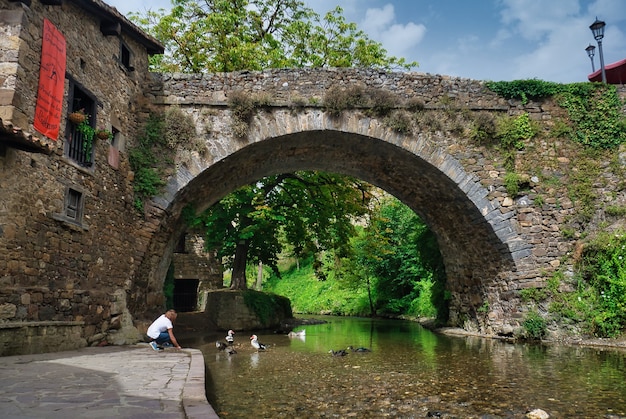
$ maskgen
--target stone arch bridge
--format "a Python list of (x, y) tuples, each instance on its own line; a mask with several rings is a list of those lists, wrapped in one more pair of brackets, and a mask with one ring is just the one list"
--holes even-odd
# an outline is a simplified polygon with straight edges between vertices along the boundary
[[(564, 215), (573, 211), (573, 206), (567, 197), (560, 197), (558, 205), (534, 205), (531, 194), (510, 198), (503, 187), (505, 171), (490, 149), (469, 139), (468, 132), (478, 114), (513, 115), (528, 111), (534, 119), (549, 120), (558, 108), (545, 104), (523, 105), (506, 101), (489, 91), (482, 82), (417, 73), (388, 73), (371, 70), (275, 70), (255, 73), (247, 72), (219, 75), (173, 75), (153, 76), (149, 101), (163, 107), (176, 107), (193, 119), (198, 137), (196, 147), (179, 147), (176, 159), (176, 171), (168, 180), (166, 191), (151, 201), (151, 211), (162, 212), (160, 222), (153, 225), (147, 255), (138, 272), (138, 288), (144, 293), (160, 293), (176, 239), (184, 228), (180, 218), (181, 211), (188, 203), (204, 210), (235, 189), (267, 175), (298, 170), (320, 170), (351, 175), (371, 183), (394, 195), (420, 215), (436, 235), (447, 273), (447, 287), (451, 294), (450, 317), (451, 324), (487, 333), (510, 334), (520, 323), (526, 310), (519, 298), (521, 288), (542, 286), (546, 277), (560, 265), (560, 258), (573, 249), (574, 242), (559, 232)], [(364, 109), (351, 108), (334, 115), (322, 106), (328, 94), (357, 86), (368, 94), (382, 91), (414, 125), (411, 129), (402, 131), (393, 128), (393, 113), (384, 117), (373, 116)], [(250, 120), (246, 136), (234, 135), (232, 109), (227, 101), (235, 92), (263, 98), (263, 105)], [(135, 304), (146, 295), (135, 294)]]

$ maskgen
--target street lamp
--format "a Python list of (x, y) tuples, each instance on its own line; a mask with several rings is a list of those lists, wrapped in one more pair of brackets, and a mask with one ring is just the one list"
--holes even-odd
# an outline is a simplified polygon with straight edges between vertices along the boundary
[(596, 19), (590, 26), (590, 28), (596, 41), (597, 41), (599, 49), (600, 62), (602, 75), (602, 81), (606, 84), (606, 78), (602, 46), (602, 40), (604, 36), (604, 30), (606, 23), (597, 19), (597, 16)]
[(595, 71), (595, 67), (593, 58), (595, 54), (595, 46), (594, 46), (590, 44), (585, 49), (591, 61), (592, 69), (592, 73), (596, 72)]

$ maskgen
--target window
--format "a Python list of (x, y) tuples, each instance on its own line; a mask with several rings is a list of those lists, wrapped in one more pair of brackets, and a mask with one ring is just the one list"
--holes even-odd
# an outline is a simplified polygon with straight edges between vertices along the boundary
[(66, 195), (65, 202), (65, 215), (66, 217), (80, 223), (82, 217), (83, 196), (82, 193), (76, 190), (69, 188)]
[[(80, 129), (79, 125), (68, 121), (66, 128), (66, 139), (64, 151), (65, 155), (83, 167), (92, 167), (95, 144), (95, 137), (85, 133), (85, 131)], [(95, 128), (95, 118), (96, 102), (94, 97), (71, 80), (70, 81), (70, 92), (69, 99), (68, 114), (74, 112), (81, 111), (87, 115), (86, 123), (90, 128)]]
[(127, 46), (127, 45), (122, 42), (120, 44), (120, 63), (129, 71), (134, 71), (134, 67), (132, 66), (131, 61), (132, 55), (130, 50)]
[(112, 138), (110, 140), (110, 145), (118, 149), (120, 148), (120, 140), (119, 138), (121, 134), (119, 129), (115, 128), (117, 127), (112, 127), (111, 130), (112, 134)]

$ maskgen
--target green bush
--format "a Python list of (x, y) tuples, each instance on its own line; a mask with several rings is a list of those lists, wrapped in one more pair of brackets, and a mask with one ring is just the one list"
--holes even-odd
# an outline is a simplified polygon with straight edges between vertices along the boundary
[(605, 233), (599, 236), (585, 247), (582, 258), (578, 265), (583, 279), (587, 281), (593, 289), (593, 298), (591, 302), (593, 309), (590, 321), (590, 329), (595, 335), (605, 337), (616, 337), (626, 328), (626, 233), (621, 231), (612, 233)]
[(174, 151), (168, 147), (165, 141), (164, 115), (153, 113), (148, 118), (143, 127), (143, 131), (139, 136), (135, 145), (129, 148), (129, 162), (134, 174), (133, 187), (135, 195), (134, 204), (137, 210), (143, 210), (143, 201), (158, 194), (161, 189), (165, 184), (164, 176), (164, 170), (171, 162)]
[(488, 143), (494, 140), (496, 136), (496, 124), (492, 113), (481, 111), (474, 118), (472, 122), (469, 137), (471, 139), (479, 144), (483, 144)]
[(519, 99), (525, 104), (531, 99), (555, 97), (559, 105), (568, 111), (572, 127), (556, 123), (552, 137), (570, 137), (584, 145), (595, 148), (612, 148), (626, 141), (626, 118), (622, 112), (623, 103), (618, 94), (616, 86), (603, 83), (584, 83), (561, 84), (534, 79), (529, 80), (521, 80), (493, 82), (487, 82), (486, 85), (490, 90), (507, 99)]
[(512, 172), (507, 172), (504, 177), (504, 181), (505, 187), (509, 196), (513, 198), (517, 196), (519, 192), (519, 177), (516, 173)]
[(524, 329), (526, 338), (533, 340), (540, 340), (546, 335), (547, 331), (547, 326), (546, 321), (538, 312), (532, 311), (528, 313), (523, 321), (522, 325)]
[(525, 80), (504, 81), (496, 82), (491, 81), (486, 83), (486, 86), (491, 90), (501, 96), (508, 99), (517, 99), (522, 101), (525, 105), (528, 101), (528, 100), (549, 97), (563, 90), (563, 85), (557, 83), (534, 79), (527, 79)]
[(520, 291), (521, 298), (523, 302), (531, 302), (531, 301), (536, 303), (544, 300), (548, 296), (545, 290), (537, 288), (527, 288)]

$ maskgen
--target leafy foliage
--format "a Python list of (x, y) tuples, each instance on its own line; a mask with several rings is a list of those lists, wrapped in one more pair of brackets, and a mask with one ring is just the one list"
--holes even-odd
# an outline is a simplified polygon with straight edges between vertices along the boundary
[(354, 229), (352, 220), (365, 212), (369, 198), (369, 185), (350, 177), (320, 172), (296, 172), (266, 177), (255, 183), (239, 189), (199, 215), (195, 215), (192, 209), (188, 208), (185, 215), (189, 227), (203, 229), (206, 233), (205, 243), (208, 249), (218, 251), (218, 257), (224, 258), (227, 268), (233, 267), (231, 288), (245, 289), (245, 266), (249, 263), (257, 264), (262, 262), (278, 274), (277, 257), (283, 246), (279, 239), (283, 238), (293, 246), (294, 255), (299, 256), (334, 249), (341, 255), (345, 253)]
[(290, 300), (295, 313), (316, 314), (349, 315), (354, 316), (367, 316), (371, 315), (366, 289), (362, 287), (347, 287), (333, 278), (323, 281), (319, 280), (313, 267), (313, 257), (311, 256), (297, 263), (293, 263), (281, 272), (281, 276), (271, 276), (265, 284), (264, 289), (277, 294), (287, 296)]
[(547, 331), (547, 325), (546, 321), (540, 314), (535, 311), (532, 311), (527, 314), (522, 323), (525, 333), (525, 337), (531, 340), (539, 340), (545, 336)]
[(134, 180), (133, 184), (135, 195), (135, 206), (138, 210), (142, 210), (144, 200), (157, 194), (161, 188), (165, 183), (162, 177), (162, 170), (159, 157), (162, 151), (166, 147), (163, 141), (164, 135), (164, 120), (162, 116), (154, 113), (148, 117), (143, 129), (143, 133), (138, 138), (138, 144), (129, 150), (129, 160), (131, 167), (134, 172)]
[(368, 287), (371, 291), (375, 314), (398, 315), (403, 314), (428, 317), (438, 315), (443, 322), (448, 313), (444, 296), (445, 274), (442, 258), (434, 235), (414, 212), (394, 198), (384, 197), (371, 213), (369, 221), (363, 232), (353, 242), (353, 252), (351, 260), (342, 265), (342, 278), (353, 286)]
[(626, 233), (622, 231), (602, 233), (585, 245), (582, 255), (575, 266), (576, 272), (573, 278), (574, 286), (573, 291), (559, 291), (559, 284), (564, 281), (564, 275), (558, 271), (548, 282), (547, 292), (551, 299), (549, 309), (551, 314), (562, 321), (582, 324), (586, 331), (598, 337), (617, 337), (626, 330)]
[(585, 249), (579, 268), (583, 279), (592, 287), (594, 292), (590, 296), (591, 304), (594, 309), (589, 319), (592, 332), (599, 336), (615, 337), (626, 327), (626, 236), (623, 231), (617, 233), (605, 233), (590, 243)]
[(622, 102), (617, 94), (616, 87), (612, 85), (604, 89), (586, 90), (578, 94), (568, 91), (561, 94), (559, 103), (568, 110), (570, 118), (576, 125), (574, 140), (584, 145), (594, 148), (613, 148), (626, 141), (626, 121), (621, 111)]
[(532, 123), (528, 114), (529, 113), (524, 113), (515, 118), (504, 117), (499, 120), (496, 127), (496, 135), (504, 148), (509, 149), (514, 148), (518, 150), (524, 149), (525, 145), (524, 141), (532, 138), (536, 135), (537, 129)]
[(165, 45), (167, 53), (153, 57), (151, 63), (154, 70), (168, 72), (229, 72), (243, 70), (261, 70), (269, 68), (335, 67), (401, 68), (406, 70), (418, 65), (414, 62), (406, 62), (403, 58), (389, 57), (381, 44), (372, 40), (353, 23), (346, 22), (340, 6), (321, 17), (300, 0), (173, 0), (174, 6), (168, 14), (163, 10), (131, 15), (132, 20)]
[(471, 139), (480, 144), (486, 143), (496, 137), (496, 123), (492, 114), (492, 113), (482, 111), (477, 114), (472, 122), (469, 135)]
[(499, 141), (504, 155), (504, 166), (508, 172), (505, 181), (508, 193), (515, 197), (518, 191), (518, 177), (514, 172), (515, 168), (516, 152), (525, 148), (525, 142), (533, 138), (536, 134), (538, 130), (536, 124), (531, 121), (528, 113), (524, 113), (516, 117), (501, 117), (496, 123), (496, 137)]
[(83, 142), (83, 150), (87, 155), (91, 154), (93, 144), (96, 131), (92, 126), (90, 120), (89, 115), (86, 115), (86, 118), (80, 123), (76, 126), (76, 130), (82, 134)]
[[(531, 100), (555, 96), (557, 98), (559, 105), (566, 109), (574, 126), (573, 133), (573, 140), (590, 147), (597, 148), (611, 148), (626, 142), (626, 119), (621, 112), (622, 102), (619, 97), (616, 86), (599, 83), (582, 83), (562, 84), (534, 79), (529, 80), (523, 80), (492, 82), (486, 82), (488, 88), (503, 97), (509, 99), (518, 99), (525, 103)], [(559, 136), (568, 133), (569, 128), (562, 126), (559, 130)], [(563, 128), (568, 128), (565, 132)]]
[(144, 200), (157, 195), (165, 184), (166, 173), (168, 169), (172, 167), (177, 149), (198, 149), (194, 124), (190, 116), (185, 114), (177, 107), (170, 107), (165, 113), (155, 112), (150, 113), (143, 126), (142, 131), (138, 136), (136, 142), (129, 149), (129, 162), (134, 173), (133, 187), (135, 194), (134, 204), (137, 210), (142, 211)]
[(496, 82), (492, 81), (486, 82), (486, 86), (491, 90), (501, 96), (507, 99), (516, 99), (521, 100), (525, 105), (530, 100), (548, 97), (555, 95), (563, 90), (563, 85), (558, 83), (545, 81), (536, 79), (527, 79), (523, 80), (503, 81)]

